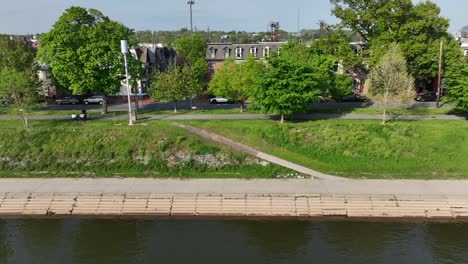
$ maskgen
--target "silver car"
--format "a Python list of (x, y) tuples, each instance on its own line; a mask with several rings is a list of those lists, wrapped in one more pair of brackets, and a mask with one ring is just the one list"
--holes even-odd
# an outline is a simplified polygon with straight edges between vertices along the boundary
[(83, 100), (84, 104), (102, 104), (103, 102), (103, 96), (99, 95), (95, 95)]

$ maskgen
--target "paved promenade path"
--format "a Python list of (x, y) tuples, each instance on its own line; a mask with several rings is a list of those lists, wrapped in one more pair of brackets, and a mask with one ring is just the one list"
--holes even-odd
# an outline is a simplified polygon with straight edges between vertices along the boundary
[[(279, 116), (275, 115), (251, 114), (182, 114), (178, 115), (138, 115), (139, 121), (150, 120), (248, 120), (271, 119), (279, 119)], [(360, 120), (381, 120), (381, 115), (365, 114), (299, 114), (294, 116), (294, 119), (305, 120), (339, 119)], [(394, 115), (387, 118), (390, 120), (467, 120), (468, 116), (444, 115)], [(70, 119), (70, 115), (36, 115), (28, 117), (32, 120), (47, 120), (51, 119), (58, 120), (66, 120)], [(119, 120), (127, 119), (128, 115), (117, 115), (115, 116), (110, 114), (106, 115), (91, 114), (89, 119), (108, 119), (110, 120), (115, 119)], [(4, 115), (0, 115), (0, 120), (19, 119), (19, 116)]]
[(20, 218), (24, 217), (45, 218), (83, 217), (128, 218), (196, 218), (203, 219), (215, 217), (243, 219), (264, 218), (321, 219), (408, 219), (450, 221), (468, 221), (468, 181), (425, 181), (403, 180), (252, 180), (226, 179), (192, 179), (188, 180), (166, 179), (0, 179), (0, 218)]

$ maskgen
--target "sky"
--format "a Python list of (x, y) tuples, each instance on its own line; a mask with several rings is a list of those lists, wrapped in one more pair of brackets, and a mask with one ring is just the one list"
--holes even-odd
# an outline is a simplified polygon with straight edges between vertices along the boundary
[[(70, 6), (78, 6), (97, 9), (110, 18), (136, 30), (173, 30), (190, 27), (190, 12), (185, 0), (13, 0), (0, 0), (5, 2), (0, 10), (0, 33), (9, 34), (28, 34), (41, 33), (49, 31), (62, 13)], [(335, 23), (339, 21), (331, 15), (331, 5), (329, 0), (196, 0), (193, 9), (193, 25), (199, 30), (219, 30), (228, 31), (232, 30), (253, 32), (266, 31), (268, 23), (272, 21), (279, 21), (281, 29), (292, 32), (297, 31), (298, 27), (302, 29), (314, 29), (319, 27), (319, 21), (324, 20), (328, 23)], [(466, 9), (461, 2), (467, 0), (432, 0), (440, 6), (442, 16), (450, 19), (450, 32), (454, 33), (464, 26), (468, 25), (468, 18), (466, 14)], [(421, 0), (412, 0), (416, 3)]]

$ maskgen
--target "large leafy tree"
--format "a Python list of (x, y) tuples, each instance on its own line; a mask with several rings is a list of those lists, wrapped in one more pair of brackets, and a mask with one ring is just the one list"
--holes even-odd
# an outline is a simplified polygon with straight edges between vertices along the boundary
[(386, 120), (386, 111), (391, 108), (399, 107), (405, 103), (409, 102), (411, 97), (414, 96), (414, 78), (408, 73), (407, 68), (406, 61), (398, 45), (396, 44), (392, 44), (387, 54), (384, 55), (379, 62), (371, 71), (365, 85), (365, 94), (379, 105), (382, 110), (382, 123), (385, 124)]
[(247, 61), (243, 63), (237, 63), (231, 59), (227, 60), (214, 76), (209, 85), (209, 92), (210, 92), (219, 96), (231, 99), (239, 103), (241, 112), (243, 112), (246, 100), (249, 98), (254, 85), (255, 79), (263, 74), (264, 70), (264, 64), (260, 61), (256, 60), (252, 57), (248, 57)]
[(191, 34), (189, 35), (185, 35), (175, 40), (173, 44), (177, 51), (178, 59), (179, 63), (190, 68), (193, 90), (196, 93), (189, 96), (193, 97), (202, 93), (206, 89), (207, 73), (207, 65), (205, 60), (207, 40), (204, 34)]
[(321, 94), (326, 90), (330, 89), (336, 68), (335, 62), (332, 56), (321, 55), (317, 55), (305, 46), (295, 43), (291, 43), (282, 47), (280, 55), (271, 57), (268, 61), (265, 73), (257, 77), (256, 83), (252, 92), (253, 97), (257, 105), (266, 113), (279, 113), (281, 116), (281, 122), (284, 122), (285, 115), (290, 115), (305, 110), (308, 104), (318, 101)]
[(468, 57), (466, 56), (461, 58), (460, 59), (460, 63), (453, 65), (453, 69), (448, 72), (445, 79), (445, 84), (448, 90), (448, 96), (446, 100), (454, 104), (459, 108), (468, 111)]
[[(431, 1), (420, 2), (415, 5), (409, 0), (330, 0), (334, 6), (332, 13), (341, 20), (341, 25), (354, 31), (369, 45), (369, 58), (368, 62), (372, 67), (385, 55), (391, 43), (399, 43), (404, 56), (407, 61), (410, 74), (420, 81), (432, 81), (437, 75), (438, 69), (437, 64), (439, 53), (439, 44), (442, 39), (447, 43), (453, 41), (448, 33), (449, 21), (445, 18), (440, 16), (440, 8)], [(450, 46), (452, 52), (456, 52), (453, 46)]]
[[(39, 60), (50, 65), (54, 77), (62, 86), (67, 87), (75, 94), (90, 92), (103, 94), (104, 98), (102, 109), (103, 114), (107, 112), (107, 96), (119, 92), (121, 88), (121, 82), (124, 78), (123, 56), (120, 52), (120, 40), (129, 40), (130, 44), (134, 44), (134, 34), (130, 29), (104, 15), (99, 10), (91, 9), (87, 10), (81, 7), (69, 7), (54, 25), (51, 31), (41, 36), (40, 41), (41, 45), (38, 54)], [(131, 76), (138, 76), (143, 69), (134, 59), (128, 56)]]
[(0, 36), (0, 97), (8, 101), (8, 110), (13, 113), (17, 114), (22, 118), (24, 127), (29, 128), (28, 114), (32, 109), (38, 105), (40, 97), (38, 89), (40, 86), (37, 73), (37, 66), (34, 60), (36, 53), (35, 49), (19, 40), (13, 40), (6, 36)]
[(152, 87), (148, 89), (150, 95), (155, 101), (172, 102), (174, 105), (174, 112), (177, 112), (177, 103), (178, 101), (186, 99), (189, 94), (193, 93), (192, 77), (192, 73), (190, 67), (182, 67), (170, 65), (166, 72), (161, 72), (159, 71), (155, 73), (152, 83)]

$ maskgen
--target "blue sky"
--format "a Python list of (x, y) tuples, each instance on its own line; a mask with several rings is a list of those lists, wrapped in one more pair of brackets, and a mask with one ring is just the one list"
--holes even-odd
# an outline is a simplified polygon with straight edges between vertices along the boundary
[[(36, 0), (17, 0), (11, 1), (1, 0), (5, 2), (0, 10), (0, 33), (14, 34), (41, 33), (50, 30), (53, 24), (67, 7), (74, 5), (98, 9), (111, 18), (137, 30), (171, 30), (189, 27), (189, 9), (185, 0)], [(193, 7), (194, 26), (201, 30), (205, 30), (209, 27), (214, 30), (226, 30), (265, 31), (269, 21), (279, 21), (282, 29), (289, 31), (296, 31), (298, 23), (298, 10), (300, 10), (300, 28), (318, 28), (318, 22), (322, 19), (329, 23), (337, 22), (336, 18), (332, 17), (330, 13), (331, 5), (328, 0), (217, 0), (195, 0), (196, 4)], [(454, 32), (468, 24), (468, 18), (466, 14), (466, 7), (461, 3), (467, 0), (434, 0), (442, 8), (442, 15), (450, 19), (451, 23), (450, 31)]]

